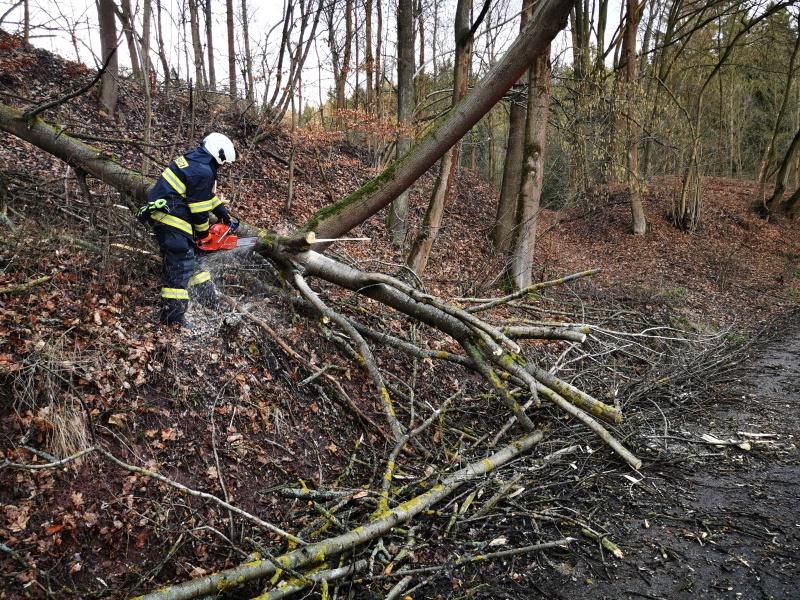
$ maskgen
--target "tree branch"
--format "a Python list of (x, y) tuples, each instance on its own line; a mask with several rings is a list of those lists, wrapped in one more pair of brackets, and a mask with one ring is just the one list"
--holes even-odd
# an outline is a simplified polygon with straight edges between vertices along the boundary
[[(448, 496), (466, 482), (484, 476), (528, 451), (543, 439), (542, 431), (535, 431), (490, 456), (475, 462), (445, 478), (429, 491), (413, 498), (392, 509), (381, 514), (368, 523), (338, 536), (309, 545), (276, 558), (275, 562), (282, 566), (297, 570), (306, 566), (323, 562), (348, 550), (353, 549), (386, 533), (398, 525), (408, 521)], [(251, 580), (270, 576), (276, 573), (278, 567), (271, 563), (257, 559), (240, 566), (164, 588), (135, 598), (132, 600), (189, 600), (203, 595), (219, 593)]]

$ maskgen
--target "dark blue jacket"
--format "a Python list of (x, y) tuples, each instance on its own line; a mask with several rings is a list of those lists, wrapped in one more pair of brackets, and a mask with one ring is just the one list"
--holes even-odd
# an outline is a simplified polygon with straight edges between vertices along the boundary
[(153, 212), (150, 217), (151, 223), (174, 228), (190, 238), (201, 238), (206, 236), (209, 228), (209, 213), (213, 212), (218, 219), (225, 223), (230, 223), (230, 215), (227, 209), (216, 196), (217, 169), (218, 165), (214, 157), (204, 149), (200, 147), (174, 160), (162, 174), (150, 192), (149, 202), (164, 198), (168, 204), (160, 211)]

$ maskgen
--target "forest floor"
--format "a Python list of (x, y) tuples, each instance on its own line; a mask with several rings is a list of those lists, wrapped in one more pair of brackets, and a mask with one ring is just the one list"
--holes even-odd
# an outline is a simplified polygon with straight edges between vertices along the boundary
[[(244, 254), (219, 255), (208, 262), (218, 288), (260, 319), (229, 328), (211, 311), (191, 309), (201, 332), (190, 338), (154, 324), (160, 279), (153, 240), (130, 216), (117, 192), (92, 179), (86, 199), (69, 168), (16, 138), (0, 133), (3, 200), (9, 209), (0, 246), (0, 288), (33, 283), (0, 296), (0, 527), (0, 599), (36, 597), (124, 598), (239, 564), (252, 552), (281, 549), (279, 538), (230, 513), (207, 497), (190, 496), (129, 467), (151, 470), (305, 537), (358, 524), (373, 512), (368, 491), (379, 486), (391, 445), (373, 386), (327, 324), (308, 316), (290, 295), (276, 291), (269, 266)], [(584, 350), (559, 341), (530, 345), (525, 350), (600, 398), (617, 397), (624, 412), (623, 424), (611, 430), (644, 461), (634, 472), (582, 427), (547, 406), (532, 412), (546, 439), (528, 455), (456, 495), (419, 521), (418, 530), (400, 530), (364, 552), (375, 564), (370, 576), (338, 586), (339, 597), (383, 598), (400, 578), (387, 575), (394, 567), (442, 566), (414, 580), (406, 593), (413, 598), (792, 598), (800, 596), (800, 376), (800, 226), (781, 214), (766, 222), (747, 210), (756, 188), (749, 180), (704, 178), (705, 227), (692, 236), (673, 229), (666, 217), (679, 182), (656, 177), (644, 197), (651, 231), (637, 238), (629, 234), (625, 187), (605, 186), (588, 197), (542, 212), (534, 273), (541, 282), (596, 267), (602, 272), (529, 298), (511, 316), (583, 323), (593, 328)], [(242, 145), (241, 160), (222, 174), (220, 186), (236, 212), (256, 226), (289, 233), (322, 206), (356, 188), (374, 175), (367, 152), (355, 143), (316, 132), (298, 140), (295, 197), (290, 211), (284, 211), (290, 141), (286, 131), (275, 126), (258, 146)], [(457, 366), (419, 362), (376, 345), (376, 359), (399, 391), (410, 389), (430, 407), (451, 400), (447, 414), (398, 459), (397, 498), (406, 498), (437, 474), (492, 451), (486, 441), (506, 423), (481, 379)], [(489, 239), (497, 194), (485, 180), (460, 168), (440, 238), (423, 280), (427, 292), (454, 300), (502, 295), (496, 279), (503, 266)], [(0, 87), (9, 103), (29, 108), (20, 98), (48, 99), (92, 74), (41, 51), (30, 51), (0, 31)], [(117, 122), (97, 118), (91, 94), (43, 115), (67, 131), (117, 139), (137, 135), (142, 111), (133, 86), (126, 87)], [(330, 303), (354, 318), (435, 349), (455, 350), (451, 341), (350, 294), (313, 282)], [(387, 242), (381, 213), (353, 232), (373, 238), (370, 244), (334, 245), (331, 254), (361, 268), (396, 273), (405, 251)], [(162, 160), (191, 146), (183, 103), (163, 95), (155, 112), (164, 147), (152, 150)], [(247, 114), (228, 115), (206, 106), (203, 128), (250, 140), (259, 127)], [(455, 566), (456, 557), (567, 538), (576, 538), (568, 547)], [(432, 169), (412, 190), (412, 228), (418, 223), (436, 173)], [(47, 463), (91, 446), (108, 451), (128, 467), (93, 452), (61, 469)], [(131, 144), (103, 144), (129, 167), (142, 161)], [(297, 489), (347, 492), (346, 499), (310, 502)], [(426, 407), (399, 402), (402, 418), (413, 422)], [(251, 599), (263, 590), (253, 582), (230, 597)], [(480, 512), (500, 490), (506, 490), (492, 510)], [(311, 376), (322, 367), (331, 378)]]

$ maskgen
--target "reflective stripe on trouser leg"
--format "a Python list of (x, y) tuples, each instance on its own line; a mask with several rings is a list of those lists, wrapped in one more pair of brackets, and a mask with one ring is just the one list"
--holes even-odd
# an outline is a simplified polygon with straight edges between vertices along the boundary
[(192, 299), (207, 308), (211, 308), (215, 309), (220, 308), (220, 304), (217, 298), (216, 290), (208, 271), (200, 271), (191, 277), (189, 281), (189, 288)]
[(191, 276), (188, 282), (188, 287), (196, 286), (209, 281), (211, 277), (209, 271), (200, 271)]
[(164, 284), (162, 290), (162, 302), (161, 323), (170, 323), (182, 320), (188, 306), (188, 284), (195, 267), (195, 258), (194, 251), (190, 248), (185, 252), (173, 252), (167, 251), (163, 253), (164, 263)]
[(178, 288), (172, 288), (164, 287), (161, 291), (161, 297), (166, 299), (187, 300), (189, 299), (188, 292), (187, 290)]
[(188, 294), (187, 290), (176, 288), (165, 288), (161, 291), (162, 303), (160, 322), (167, 324), (182, 320), (185, 313), (188, 307)]

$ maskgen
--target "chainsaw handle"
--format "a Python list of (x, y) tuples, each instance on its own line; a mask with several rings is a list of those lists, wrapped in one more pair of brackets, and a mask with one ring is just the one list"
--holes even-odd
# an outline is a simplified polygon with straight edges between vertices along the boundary
[(209, 250), (212, 243), (213, 243), (213, 239), (211, 235), (209, 235), (206, 237), (195, 241), (196, 247), (201, 250)]
[(233, 234), (230, 226), (222, 223), (216, 223), (210, 227), (207, 237), (195, 241), (195, 245), (200, 251), (212, 252), (222, 249), (227, 250), (236, 248), (238, 241), (238, 237)]

